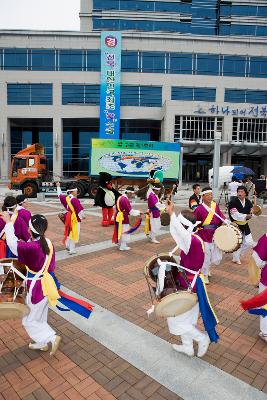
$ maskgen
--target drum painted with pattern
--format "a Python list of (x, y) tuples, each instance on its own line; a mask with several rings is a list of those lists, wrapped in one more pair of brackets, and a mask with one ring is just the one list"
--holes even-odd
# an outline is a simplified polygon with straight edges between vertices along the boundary
[(168, 295), (163, 298), (155, 307), (155, 313), (157, 317), (161, 317), (165, 318), (178, 316), (190, 310), (194, 307), (198, 300), (196, 294), (185, 291), (178, 291)]
[(241, 246), (243, 239), (242, 233), (241, 232), (238, 227), (234, 224), (231, 224), (227, 225), (223, 225), (216, 229), (213, 239), (214, 243), (216, 244), (219, 249), (226, 253), (232, 253), (238, 250)]
[(134, 215), (129, 215), (129, 224), (131, 227), (135, 227), (139, 221), (141, 217), (139, 216), (141, 215), (133, 216)]
[[(159, 266), (157, 261), (158, 257), (161, 261), (167, 261), (171, 262), (176, 263), (176, 262), (173, 256), (171, 256), (167, 253), (159, 253), (159, 254), (155, 256), (155, 255), (150, 258), (145, 262), (144, 271), (145, 276), (149, 278), (156, 283), (158, 278), (158, 277)], [(177, 273), (177, 268), (173, 266), (171, 266), (166, 268), (166, 272), (171, 271)]]
[[(19, 262), (18, 260), (10, 258), (0, 259), (0, 269), (5, 273), (0, 274), (0, 320), (22, 319), (25, 316), (29, 314), (30, 310), (26, 303), (26, 289), (24, 276), (25, 278), (27, 271), (25, 264)], [(12, 266), (17, 270), (12, 270), (11, 267)]]

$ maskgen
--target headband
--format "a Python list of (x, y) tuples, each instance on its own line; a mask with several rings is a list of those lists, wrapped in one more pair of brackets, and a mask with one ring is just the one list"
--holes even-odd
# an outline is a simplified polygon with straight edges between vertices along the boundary
[(201, 195), (203, 195), (207, 194), (212, 193), (212, 190), (210, 189), (208, 190), (203, 191), (202, 190)]
[(69, 193), (74, 191), (78, 191), (78, 189), (76, 188), (72, 188), (74, 189), (69, 189), (65, 192)]
[(9, 207), (5, 206), (4, 207), (8, 210), (10, 210), (16, 207), (16, 205), (14, 205)]
[(192, 232), (195, 227), (201, 223), (201, 221), (196, 221), (196, 223), (194, 224), (186, 218), (180, 213), (177, 218), (179, 222), (189, 228), (188, 231), (191, 232)]
[(33, 227), (31, 220), (29, 222), (29, 227), (32, 232), (39, 235), (41, 234)]
[(161, 188), (162, 187), (158, 187), (152, 186), (152, 189), (155, 190), (159, 190), (160, 192)]
[(133, 190), (125, 190), (125, 193), (135, 193), (135, 191)]

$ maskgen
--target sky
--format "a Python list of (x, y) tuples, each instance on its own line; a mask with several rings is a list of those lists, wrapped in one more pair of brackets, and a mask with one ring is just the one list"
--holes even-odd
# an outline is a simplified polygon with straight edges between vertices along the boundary
[(79, 20), (80, 0), (0, 0), (0, 29), (27, 29), (50, 30), (68, 30), (72, 31), (74, 30), (79, 31)]

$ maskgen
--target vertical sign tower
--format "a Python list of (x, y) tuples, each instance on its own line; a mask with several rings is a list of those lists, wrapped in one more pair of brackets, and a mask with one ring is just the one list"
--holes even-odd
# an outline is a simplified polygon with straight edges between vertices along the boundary
[(121, 32), (101, 32), (101, 76), (100, 109), (100, 129), (99, 136), (100, 138), (119, 139), (120, 129), (120, 85), (121, 63)]

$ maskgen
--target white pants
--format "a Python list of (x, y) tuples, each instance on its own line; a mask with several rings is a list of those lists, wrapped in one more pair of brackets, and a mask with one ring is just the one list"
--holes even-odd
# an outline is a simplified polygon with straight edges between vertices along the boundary
[(243, 241), (241, 246), (238, 250), (233, 253), (233, 261), (240, 261), (240, 259), (241, 255), (249, 249), (253, 247), (254, 246), (254, 242), (251, 234), (247, 235), (244, 235), (243, 237)]
[(151, 230), (150, 235), (151, 239), (155, 239), (156, 237), (160, 231), (161, 227), (161, 222), (160, 217), (156, 218), (153, 218), (150, 213), (150, 222)]
[[(68, 237), (66, 240), (65, 245), (66, 243), (66, 247), (69, 251), (73, 251), (75, 249), (76, 243), (76, 242)], [(78, 222), (78, 236), (77, 243), (79, 242), (80, 230), (80, 222)]]
[(168, 317), (167, 320), (169, 330), (171, 334), (176, 335), (180, 335), (181, 337), (182, 343), (188, 347), (193, 347), (193, 340), (199, 342), (205, 339), (206, 334), (200, 331), (196, 326), (199, 314), (199, 304), (197, 303), (192, 309), (176, 317)]
[[(127, 246), (127, 244), (130, 240), (130, 234), (128, 234), (122, 233), (121, 237), (118, 243), (119, 247), (122, 248), (126, 248)], [(122, 227), (122, 232), (126, 232), (130, 229), (130, 225), (128, 224), (123, 224)]]
[(26, 331), (31, 339), (36, 343), (40, 344), (40, 347), (44, 346), (50, 342), (54, 342), (56, 336), (56, 332), (49, 326), (47, 322), (48, 314), (48, 301), (46, 297), (43, 300), (36, 304), (28, 304), (30, 309), (30, 313), (22, 319), (22, 323)]
[[(263, 334), (267, 335), (267, 317), (264, 317), (260, 316), (260, 330)], [(259, 283), (259, 293), (260, 293), (266, 289), (267, 287), (267, 286), (266, 286), (261, 283)]]
[(218, 248), (214, 242), (211, 243), (205, 242), (205, 256), (203, 265), (201, 271), (204, 275), (208, 275), (212, 264), (219, 265), (222, 259), (222, 253), (220, 249)]

